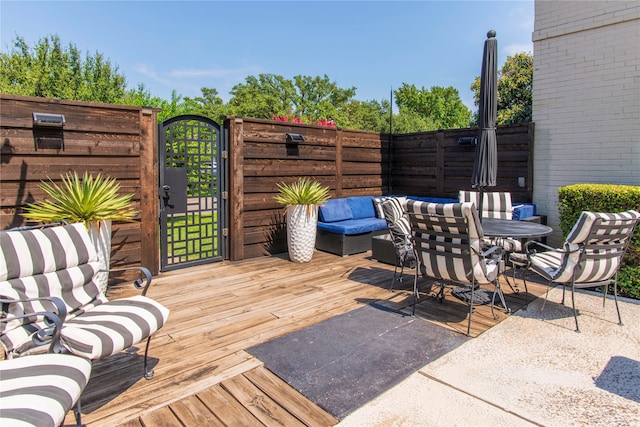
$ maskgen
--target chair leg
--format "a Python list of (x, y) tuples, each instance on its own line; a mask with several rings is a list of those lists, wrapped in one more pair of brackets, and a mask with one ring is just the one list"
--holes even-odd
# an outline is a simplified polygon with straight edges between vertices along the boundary
[(576, 332), (580, 332), (579, 327), (577, 315), (577, 312), (575, 304), (575, 284), (572, 280), (572, 287), (571, 292), (572, 304), (575, 322), (576, 328)]
[(616, 272), (616, 276), (614, 279), (614, 299), (618, 316), (620, 326), (623, 326), (623, 321), (622, 323), (621, 315), (618, 303), (617, 294), (617, 274)]
[(152, 379), (154, 375), (154, 370), (152, 369), (148, 369), (148, 351), (151, 338), (151, 336), (149, 336), (146, 343), (144, 359), (144, 369), (145, 375), (144, 373), (144, 378), (148, 380)]
[(500, 298), (500, 300), (504, 308), (506, 313), (509, 314), (511, 313), (511, 309), (507, 307), (506, 301), (505, 301), (503, 292), (502, 291), (499, 283), (499, 279), (497, 277), (494, 283), (494, 291), (492, 297), (491, 310), (492, 316), (496, 321), (499, 317), (495, 314), (494, 313), (494, 309), (495, 299), (496, 293)]
[(545, 294), (545, 298), (541, 307), (540, 312), (542, 312), (543, 311), (545, 306), (548, 299), (549, 289), (551, 288), (552, 280), (549, 280), (547, 284), (547, 288)]
[(467, 336), (470, 336), (470, 329), (473, 310), (474, 295), (475, 289), (475, 275), (472, 280), (471, 287), (471, 297), (469, 305), (470, 306), (468, 324), (467, 332)]
[(389, 288), (390, 291), (393, 291), (393, 287), (396, 280), (398, 267), (399, 261), (397, 254), (396, 256), (394, 266), (394, 274), (392, 279), (391, 284)]
[(82, 421), (81, 418), (81, 396), (76, 403), (73, 410), (75, 419), (76, 421), (76, 426), (79, 427), (83, 427)]
[(417, 301), (419, 297), (418, 292), (418, 288), (417, 283), (418, 275), (420, 271), (420, 262), (416, 255), (415, 264), (414, 286), (413, 289), (413, 297), (412, 316), (415, 316), (415, 308)]

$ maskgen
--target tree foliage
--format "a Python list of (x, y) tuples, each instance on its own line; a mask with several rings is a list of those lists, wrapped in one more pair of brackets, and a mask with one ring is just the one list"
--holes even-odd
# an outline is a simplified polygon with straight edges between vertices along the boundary
[(424, 124), (430, 128), (418, 130), (431, 130), (469, 127), (471, 116), (471, 112), (463, 103), (460, 99), (458, 90), (450, 86), (446, 88), (437, 86), (432, 87), (431, 90), (424, 88), (419, 89), (414, 85), (404, 84), (394, 92), (396, 103), (400, 109), (400, 114), (405, 114), (416, 115), (408, 121), (421, 125)]
[[(497, 124), (512, 124), (532, 121), (532, 92), (533, 70), (533, 57), (531, 54), (522, 52), (512, 56), (508, 56), (504, 64), (498, 72), (498, 101)], [(480, 81), (480, 77), (476, 77), (470, 88), (475, 92), (474, 99), (475, 104), (479, 106)], [(477, 113), (474, 117), (474, 123), (477, 123)]]
[(17, 37), (10, 53), (0, 52), (0, 92), (4, 93), (53, 98), (114, 103), (121, 102), (126, 92), (126, 78), (101, 54), (87, 55), (82, 60), (80, 52), (73, 44), (63, 47), (57, 35), (42, 37), (32, 49), (23, 38)]
[[(384, 132), (389, 132), (392, 107), (389, 100), (356, 101), (356, 87), (341, 88), (327, 76), (311, 76), (297, 75), (290, 79), (274, 74), (262, 74), (246, 77), (244, 82), (234, 86), (230, 92), (231, 98), (226, 104), (214, 87), (202, 87), (200, 97), (183, 97), (174, 90), (169, 101), (152, 95), (142, 82), (133, 89), (128, 89), (125, 76), (100, 53), (83, 55), (73, 44), (63, 47), (58, 35), (42, 37), (32, 48), (21, 37), (17, 37), (10, 52), (0, 52), (0, 93), (155, 107), (160, 109), (158, 121), (185, 114), (203, 115), (221, 123), (226, 115), (272, 119), (276, 117), (294, 118), (305, 123), (329, 123), (339, 127)], [(458, 91), (452, 87), (417, 88), (414, 84), (405, 83), (393, 93), (398, 111), (392, 117), (392, 133), (402, 133), (466, 127), (473, 125), (471, 112), (461, 101)], [(498, 93), (498, 124), (515, 123), (531, 120), (531, 90), (533, 59), (531, 55), (522, 53), (509, 57), (499, 72)], [(479, 78), (471, 86), (478, 104)]]
[(346, 109), (349, 103), (355, 95), (356, 91), (354, 87), (345, 89), (338, 87), (336, 83), (330, 81), (329, 76), (315, 77), (299, 75), (290, 80), (279, 75), (269, 74), (261, 74), (257, 76), (250, 76), (246, 78), (245, 83), (235, 85), (230, 92), (232, 96), (228, 104), (230, 114), (267, 119), (271, 119), (275, 116), (292, 116), (301, 118), (305, 123), (314, 122), (323, 119), (329, 119), (339, 123), (347, 121)]

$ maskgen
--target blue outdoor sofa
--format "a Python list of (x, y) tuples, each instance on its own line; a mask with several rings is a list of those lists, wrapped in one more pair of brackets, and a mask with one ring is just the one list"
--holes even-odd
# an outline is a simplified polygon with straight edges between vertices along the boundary
[[(393, 196), (376, 197), (372, 196), (355, 196), (330, 199), (319, 208), (319, 217), (316, 242), (316, 249), (343, 256), (364, 252), (372, 249), (372, 237), (377, 236), (373, 240), (373, 244), (389, 246), (390, 241), (386, 221), (382, 213), (380, 205), (384, 198)], [(514, 207), (514, 219), (523, 219), (530, 216), (535, 215), (535, 205), (527, 204), (522, 204)], [(407, 199), (436, 203), (457, 203), (459, 199), (434, 197), (406, 196)], [(395, 257), (394, 253), (389, 253), (388, 258)]]
[(316, 242), (317, 249), (338, 255), (344, 256), (367, 251), (371, 249), (371, 239), (373, 235), (384, 234), (388, 233), (385, 219), (377, 216), (374, 204), (373, 196), (356, 196), (352, 197), (330, 199), (319, 208), (319, 218)]

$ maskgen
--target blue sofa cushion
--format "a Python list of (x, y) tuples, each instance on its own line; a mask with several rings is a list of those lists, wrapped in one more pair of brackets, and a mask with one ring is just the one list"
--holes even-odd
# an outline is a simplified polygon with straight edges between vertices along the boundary
[(337, 198), (335, 199), (331, 199), (327, 201), (321, 206), (319, 208), (320, 217), (320, 221), (325, 222), (333, 222), (338, 221), (349, 220), (353, 218), (352, 212), (347, 200), (344, 198)]
[(318, 222), (318, 229), (324, 230), (332, 233), (339, 234), (351, 235), (386, 229), (387, 227), (386, 220), (377, 218), (372, 218), (353, 219), (343, 221), (327, 222)]
[(372, 218), (376, 217), (375, 209), (373, 202), (373, 196), (357, 196), (353, 197), (348, 197), (347, 201), (351, 210), (353, 219)]
[(512, 220), (521, 220), (536, 215), (536, 204), (522, 203), (524, 204), (513, 205), (513, 213)]

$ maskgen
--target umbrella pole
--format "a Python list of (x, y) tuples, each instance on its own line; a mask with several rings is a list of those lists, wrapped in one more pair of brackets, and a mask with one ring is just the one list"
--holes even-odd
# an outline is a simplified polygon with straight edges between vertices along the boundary
[(478, 206), (479, 214), (479, 219), (480, 223), (482, 223), (483, 213), (484, 193), (484, 186), (480, 186), (479, 189), (479, 208)]

